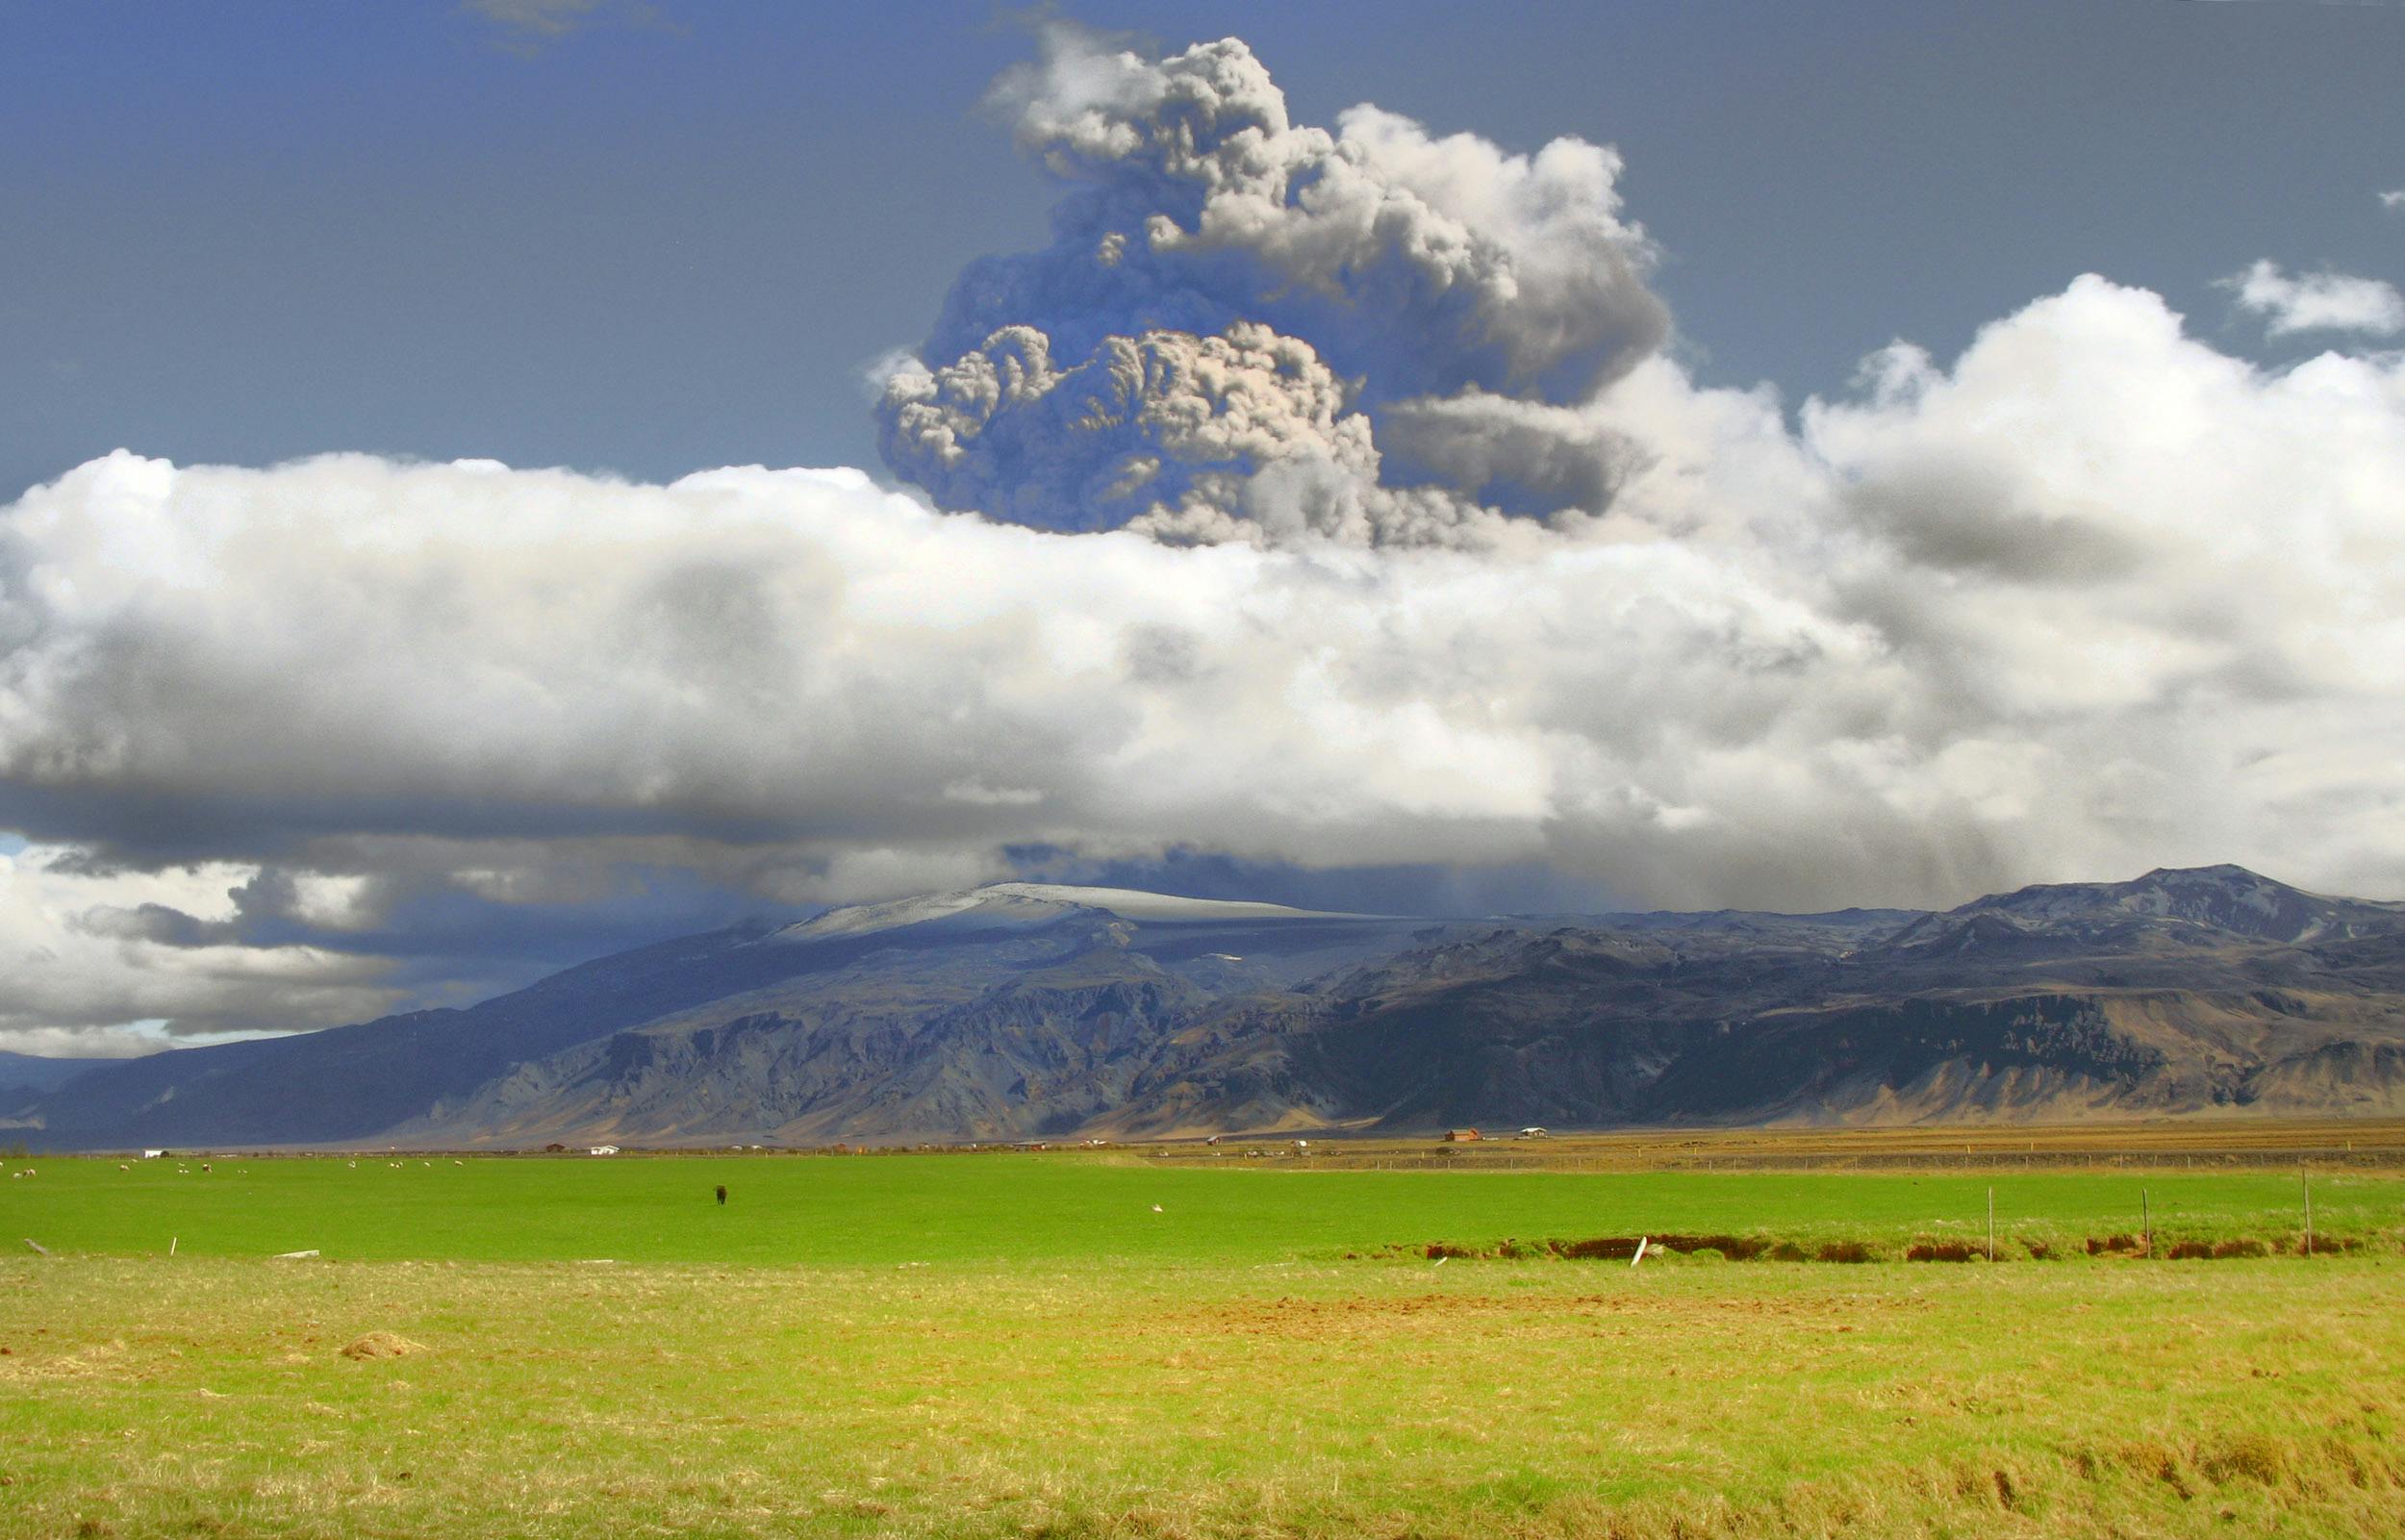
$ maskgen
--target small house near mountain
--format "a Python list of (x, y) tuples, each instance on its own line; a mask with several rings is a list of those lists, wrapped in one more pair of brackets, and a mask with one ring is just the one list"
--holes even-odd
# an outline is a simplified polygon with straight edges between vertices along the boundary
[(1481, 1142), (1484, 1137), (1479, 1129), (1472, 1127), (1449, 1130), (1444, 1136), (1444, 1143), (1454, 1143)]

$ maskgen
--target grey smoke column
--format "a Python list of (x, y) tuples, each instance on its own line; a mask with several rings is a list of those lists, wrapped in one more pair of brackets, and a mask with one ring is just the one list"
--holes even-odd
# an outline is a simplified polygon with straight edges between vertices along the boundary
[(1364, 105), (1341, 114), (1336, 132), (1290, 122), (1283, 95), (1242, 41), (1223, 38), (1155, 62), (1057, 22), (1040, 31), (1041, 55), (996, 85), (1021, 147), (1067, 186), (1046, 250), (979, 260), (959, 277), (921, 358), (890, 375), (879, 407), (886, 461), (946, 506), (1062, 529), (1137, 526), (1176, 540), (1319, 538), (1405, 543), (1468, 540), (1504, 513), (1545, 513), (1608, 501), (1627, 450), (1568, 414), (1661, 344), (1668, 314), (1642, 280), (1652, 253), (1641, 230), (1620, 218), (1615, 152), (1565, 138), (1523, 158), (1467, 134), (1433, 139), (1418, 123)]

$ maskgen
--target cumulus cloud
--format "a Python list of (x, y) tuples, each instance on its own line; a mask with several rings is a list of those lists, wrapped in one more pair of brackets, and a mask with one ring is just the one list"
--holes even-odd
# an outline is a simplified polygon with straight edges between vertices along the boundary
[[(94, 871), (68, 846), (33, 846), (0, 857), (0, 1048), (102, 1056), (156, 1049), (171, 1022), (177, 1036), (203, 1040), (316, 1027), (379, 1014), (398, 997), (382, 983), (390, 964), (304, 945), (258, 946), (242, 941), (235, 921), (246, 887), (259, 881), (259, 868), (221, 861), (151, 871)], [(330, 885), (313, 878), (311, 895), (284, 894), (285, 902), (341, 901)]]
[(2405, 189), (2380, 193), (2379, 198), (2384, 207), (2393, 210), (2405, 208)]
[[(1283, 94), (1245, 44), (1230, 38), (1157, 60), (1064, 22), (1039, 29), (1040, 59), (1006, 75), (993, 93), (1023, 148), (1066, 187), (1047, 250), (975, 263), (957, 284), (922, 356), (895, 369), (882, 401), (886, 461), (946, 506), (1065, 529), (1138, 526), (1181, 540), (1315, 538), (1383, 543), (1448, 543), (1491, 539), (1500, 513), (1599, 509), (1609, 478), (1585, 473), (1520, 481), (1505, 472), (1553, 419), (1500, 412), (1501, 403), (1576, 404), (1633, 367), (1665, 340), (1668, 314), (1644, 282), (1652, 246), (1621, 211), (1614, 151), (1565, 139), (1522, 157), (1469, 134), (1436, 137), (1412, 120), (1364, 105), (1343, 114), (1333, 131), (1291, 121)], [(1420, 423), (1419, 439), (1482, 467), (1471, 486), (1439, 460), (1418, 476), (1383, 477), (1375, 440), (1397, 416)], [(1582, 431), (1536, 456), (1549, 471), (1588, 452)]]
[[(1135, 530), (1072, 535), (937, 512), (848, 471), (714, 470), (657, 487), (544, 471), (334, 456), (266, 470), (177, 467), (122, 453), (89, 464), (0, 514), (0, 770), (13, 820), (109, 881), (197, 871), (220, 897), (76, 899), (74, 968), (120, 947), (185, 961), (136, 997), (23, 994), (49, 1013), (210, 1014), (236, 947), (260, 944), (319, 991), (291, 1008), (349, 1010), (378, 985), (341, 940), (428, 885), (502, 907), (586, 901), (639, 868), (787, 903), (870, 897), (1003, 875), (1025, 857), (1136, 864), (1179, 849), (1302, 866), (1542, 867), (1650, 905), (1947, 902), (2013, 883), (2233, 858), (2337, 890), (2405, 894), (2405, 547), (2390, 491), (2405, 481), (2405, 362), (2333, 354), (2267, 371), (2195, 340), (2156, 295), (2089, 277), (1987, 328), (1951, 366), (1901, 346), (1876, 359), (1860, 392), (1785, 416), (1768, 393), (1702, 389), (1666, 358), (1647, 359), (1555, 435), (1594, 445), (1613, 489), (1608, 514), (1540, 540), (1481, 548), (1163, 543)], [(1474, 395), (1445, 410), (1517, 412), (1532, 404)], [(1213, 416), (1163, 435), (1251, 432)]]
[(2328, 272), (2288, 276), (2278, 265), (2266, 259), (2223, 283), (2236, 293), (2239, 306), (2265, 318), (2267, 333), (2274, 338), (2315, 331), (2355, 332), (2376, 337), (2405, 333), (2405, 295), (2385, 281)]

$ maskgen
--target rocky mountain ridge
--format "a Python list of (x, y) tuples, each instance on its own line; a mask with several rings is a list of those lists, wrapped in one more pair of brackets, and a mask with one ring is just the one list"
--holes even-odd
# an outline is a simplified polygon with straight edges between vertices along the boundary
[(465, 1011), (427, 1012), (317, 1034), (161, 1054), (0, 1098), (0, 1120), (32, 1143), (59, 1147), (397, 1144), (519, 1148), (561, 1139), (669, 1144), (952, 1140), (1280, 1130), (1423, 1131), (1464, 1122), (1556, 1125), (2048, 1119), (2083, 1116), (2405, 1113), (2405, 906), (2308, 894), (2234, 867), (2154, 871), (2130, 882), (2032, 887), (1938, 913), (1860, 910), (1808, 917), (1727, 912), (1429, 921), (1022, 882), (833, 911), (797, 923), (717, 932), (599, 960)]

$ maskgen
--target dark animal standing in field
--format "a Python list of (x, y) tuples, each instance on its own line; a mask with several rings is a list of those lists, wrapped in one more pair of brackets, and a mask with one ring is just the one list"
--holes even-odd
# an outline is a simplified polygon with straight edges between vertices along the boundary
[(727, 1200), (727, 1190), (725, 1186), (720, 1184), (715, 1190), (717, 1202), (723, 1207)]

